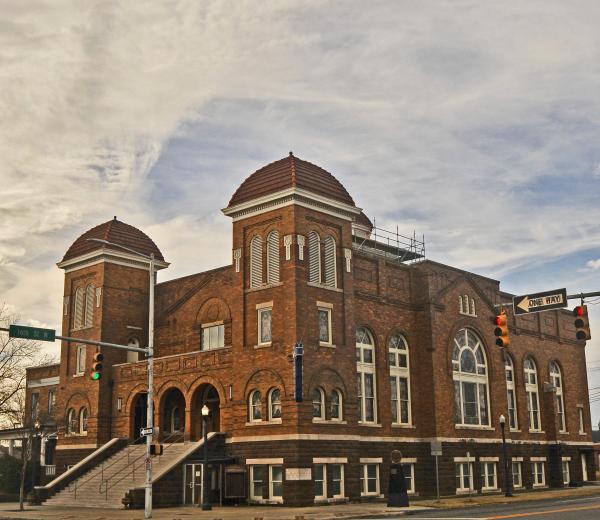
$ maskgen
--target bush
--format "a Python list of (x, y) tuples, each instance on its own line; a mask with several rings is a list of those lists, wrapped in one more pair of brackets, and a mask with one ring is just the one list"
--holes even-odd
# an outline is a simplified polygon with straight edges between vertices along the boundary
[[(0, 458), (0, 494), (19, 494), (19, 490), (21, 475), (22, 461), (11, 456), (6, 455)], [(31, 487), (31, 464), (28, 462), (26, 471), (25, 488), (26, 493)]]

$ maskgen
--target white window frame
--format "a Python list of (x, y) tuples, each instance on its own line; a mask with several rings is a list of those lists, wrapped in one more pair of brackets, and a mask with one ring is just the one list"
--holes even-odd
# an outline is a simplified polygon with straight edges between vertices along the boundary
[[(391, 404), (392, 412), (396, 411), (396, 420), (393, 419), (393, 412), (392, 415), (392, 424), (408, 426), (412, 425), (411, 397), (410, 378), (410, 360), (408, 343), (405, 337), (401, 334), (396, 332), (390, 338), (388, 342), (388, 362), (390, 366)], [(405, 380), (406, 386), (406, 399), (402, 400), (401, 385), (401, 380)], [(405, 401), (407, 409), (407, 418), (404, 422), (402, 419), (402, 405)], [(391, 382), (393, 379), (395, 382), (395, 393)], [(403, 358), (405, 361), (405, 366), (401, 366)]]
[(263, 265), (262, 259), (263, 255), (262, 236), (256, 235), (250, 240), (249, 257), (249, 263), (250, 267), (249, 272), (249, 288), (257, 288), (263, 285)]
[(337, 288), (337, 244), (335, 238), (329, 235), (324, 238), (323, 244), (324, 256), (324, 278), (323, 283), (327, 286)]
[[(340, 493), (338, 494), (332, 494), (332, 498), (336, 499), (343, 498), (345, 497), (344, 476), (344, 464), (342, 463), (334, 463), (329, 465), (334, 466), (336, 466), (340, 468)], [(333, 476), (333, 471), (332, 474), (332, 482), (334, 481)]]
[(470, 316), (476, 317), (475, 300), (467, 295), (459, 295), (459, 313)]
[[(317, 320), (319, 340), (319, 346), (333, 346), (332, 333), (332, 309), (328, 307), (325, 307), (320, 304), (317, 308)], [(320, 313), (327, 313), (328, 331), (328, 337), (326, 341), (321, 338), (320, 323)]]
[[(518, 416), (518, 409), (516, 393), (515, 376), (516, 372), (515, 372), (513, 359), (509, 354), (505, 353), (505, 375), (507, 391), (507, 400), (509, 424), (509, 428), (512, 432), (518, 430), (519, 425)], [(511, 409), (511, 400), (513, 405)], [(511, 399), (511, 392), (512, 394), (512, 400)]]
[[(380, 463), (362, 463), (361, 472), (362, 477), (361, 480), (361, 496), (380, 496)], [(376, 491), (368, 491), (368, 467), (373, 466), (376, 468), (376, 474), (375, 478), (376, 484)]]
[(75, 410), (73, 408), (69, 408), (67, 412), (67, 418), (66, 431), (67, 435), (72, 435), (77, 433), (76, 414)]
[[(329, 411), (329, 419), (332, 421), (343, 421), (343, 396), (342, 392), (338, 388), (334, 388), (331, 393)], [(339, 399), (337, 404), (338, 412), (338, 416), (334, 418), (333, 412), (333, 408), (335, 403), (333, 397), (336, 393)]]
[[(133, 351), (127, 351), (126, 355), (127, 363), (134, 363), (139, 361), (139, 352)], [(128, 344), (128, 346), (138, 347), (139, 349), (139, 341), (136, 337), (129, 339)]]
[[(523, 488), (522, 471), (522, 460), (511, 460), (511, 475), (513, 488)], [(515, 481), (515, 476), (518, 476), (518, 481)], [(515, 468), (518, 470), (515, 472)]]
[(267, 236), (267, 284), (275, 284), (280, 282), (280, 249), (279, 244), (280, 242), (278, 230), (272, 230)]
[[(545, 474), (545, 461), (533, 461), (533, 459), (531, 463), (532, 469), (532, 475), (533, 487), (542, 487), (546, 485)], [(541, 481), (538, 482), (538, 477), (541, 473)], [(536, 471), (541, 468), (541, 472)]]
[[(266, 471), (266, 466), (262, 465), (250, 465), (250, 484), (249, 497), (251, 501), (261, 502), (264, 501), (263, 495), (264, 493), (264, 480)], [(254, 482), (261, 482), (261, 495), (259, 496), (254, 495)], [(262, 477), (260, 481), (255, 479), (256, 468), (260, 467), (262, 471)]]
[[(537, 366), (535, 362), (531, 357), (527, 357), (524, 362), (525, 385), (529, 420), (529, 431), (534, 432), (542, 431), (538, 384)], [(538, 426), (537, 428), (534, 427), (536, 417)]]
[(50, 390), (48, 393), (48, 408), (47, 410), (49, 415), (53, 415), (56, 409), (56, 390)]
[[(497, 472), (497, 462), (492, 462), (484, 461), (480, 463), (481, 469), (482, 491), (492, 491), (498, 489)], [(488, 479), (493, 476), (493, 485), (491, 488), (488, 484)]]
[(75, 292), (75, 296), (73, 299), (74, 304), (73, 321), (73, 329), (76, 330), (83, 328), (84, 320), (85, 296), (85, 292), (83, 287), (78, 287)]
[(91, 328), (93, 325), (94, 310), (95, 290), (94, 286), (92, 284), (88, 284), (85, 291), (85, 307), (83, 328)]
[(579, 434), (584, 434), (586, 433), (585, 428), (585, 421), (584, 410), (582, 406), (578, 407), (579, 427)]
[(327, 484), (327, 464), (314, 464), (313, 482), (315, 483), (315, 487), (316, 489), (317, 475), (317, 469), (318, 467), (322, 468), (322, 480), (318, 480), (322, 482), (322, 489), (323, 493), (321, 495), (317, 495), (315, 490), (314, 501), (321, 501), (326, 500), (328, 495)]
[(571, 458), (569, 457), (562, 457), (561, 464), (561, 471), (563, 483), (564, 485), (568, 486), (570, 482), (570, 462)]
[(79, 434), (82, 435), (87, 435), (88, 430), (88, 426), (89, 412), (86, 407), (84, 407), (80, 410), (79, 415)]
[[(283, 491), (284, 473), (284, 469), (282, 465), (269, 465), (268, 468), (269, 492), (269, 501), (283, 503)], [(273, 477), (273, 473), (275, 468), (281, 468), (281, 481), (275, 481)], [(281, 482), (281, 495), (275, 496), (273, 491), (275, 482)]]
[[(272, 333), (273, 321), (273, 317), (272, 306), (268, 307), (262, 307), (257, 310), (258, 322), (258, 333), (257, 342), (258, 346), (270, 346), (272, 343), (272, 339), (273, 335)], [(262, 314), (267, 312), (270, 313), (270, 339), (267, 341), (262, 341), (263, 332), (262, 329)]]
[[(281, 395), (281, 390), (277, 387), (273, 387), (275, 388), (270, 389), (268, 393), (268, 420), (271, 422), (281, 422), (282, 418)], [(279, 414), (274, 413), (273, 405), (278, 405)], [(275, 402), (273, 399), (274, 392), (278, 392), (278, 398)]]
[[(373, 336), (369, 330), (364, 327), (359, 327), (356, 332), (356, 350), (359, 355), (357, 361), (357, 382), (359, 402), (360, 416), (359, 424), (376, 424), (378, 419), (377, 402), (377, 388), (375, 358), (375, 344)], [(365, 395), (365, 390), (366, 386), (365, 381), (368, 375), (372, 376), (373, 402), (373, 420), (366, 420), (366, 409), (367, 399), (372, 398)], [(364, 362), (366, 352), (370, 352), (372, 362)], [(369, 343), (364, 343), (364, 339), (368, 339)]]
[[(262, 395), (260, 390), (256, 389), (249, 393), (248, 403), (248, 407), (249, 411), (248, 419), (250, 423), (262, 422)], [(255, 394), (259, 396), (258, 402), (256, 405), (254, 402), (254, 398)], [(255, 418), (254, 410), (257, 409), (259, 412), (259, 417)]]
[[(455, 462), (455, 481), (457, 477), (459, 480), (460, 486), (457, 486), (456, 491), (457, 494), (465, 493), (474, 491), (473, 466), (473, 462)], [(468, 476), (469, 487), (463, 487), (465, 476)], [(467, 475), (465, 475), (465, 467), (467, 470)]]
[[(402, 463), (403, 473), (406, 481), (406, 478), (410, 479), (410, 486), (407, 486), (407, 494), (414, 494), (416, 489), (415, 482), (415, 463)], [(408, 469), (409, 475), (406, 474), (406, 469)]]
[(321, 284), (322, 277), (321, 260), (321, 246), (319, 234), (315, 231), (311, 231), (308, 235), (308, 258), (309, 262), (308, 277), (310, 283)]
[(559, 429), (559, 433), (567, 433), (566, 422), (566, 415), (564, 399), (563, 384), (562, 372), (560, 367), (556, 361), (552, 361), (549, 368), (550, 380), (554, 387), (556, 392), (556, 395), (555, 393)]
[(78, 345), (76, 352), (76, 370), (75, 375), (80, 376), (84, 374), (86, 369), (86, 353), (87, 353), (85, 345)]
[[(455, 408), (460, 408), (455, 411), (455, 425), (461, 427), (490, 427), (490, 403), (487, 358), (482, 341), (474, 331), (468, 328), (463, 328), (458, 331), (453, 339), (452, 372), (455, 390)], [(477, 422), (469, 423), (465, 422), (465, 411), (464, 390), (465, 384), (474, 384), (477, 402)], [(475, 373), (463, 371), (461, 362), (463, 354), (468, 351), (475, 359)], [(487, 421), (483, 420), (481, 412), (482, 406), (482, 399), (485, 399), (485, 409), (487, 416)], [(481, 352), (483, 363), (478, 360), (477, 352)], [(482, 384), (486, 388), (482, 396), (481, 388)], [(469, 344), (469, 337), (473, 343), (473, 348)], [(456, 394), (458, 389), (458, 397)]]
[[(312, 394), (313, 416), (312, 414), (313, 420), (325, 420), (326, 417), (325, 412), (325, 392), (322, 387), (317, 387), (313, 390)], [(316, 409), (315, 405), (319, 406), (320, 414), (315, 416), (315, 411)], [(318, 399), (316, 397), (318, 393)]]
[[(220, 349), (225, 347), (225, 327), (223, 322), (216, 323), (211, 323), (202, 325), (202, 331), (201, 350), (204, 351)], [(216, 345), (212, 345), (211, 332), (216, 329), (217, 336)], [(208, 347), (207, 344), (207, 338), (208, 340)]]

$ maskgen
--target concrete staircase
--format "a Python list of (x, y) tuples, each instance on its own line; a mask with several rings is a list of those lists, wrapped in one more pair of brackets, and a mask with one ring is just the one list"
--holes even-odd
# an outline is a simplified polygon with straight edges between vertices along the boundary
[[(145, 468), (146, 446), (139, 444), (130, 444), (75, 480), (45, 502), (45, 505), (55, 505), (65, 507), (96, 507), (123, 508), (122, 500), (128, 491), (135, 488), (143, 488), (145, 480)], [(185, 442), (166, 445), (162, 456), (152, 456), (153, 482), (155, 482), (176, 466), (181, 463), (190, 455), (203, 445), (203, 440), (195, 442)]]

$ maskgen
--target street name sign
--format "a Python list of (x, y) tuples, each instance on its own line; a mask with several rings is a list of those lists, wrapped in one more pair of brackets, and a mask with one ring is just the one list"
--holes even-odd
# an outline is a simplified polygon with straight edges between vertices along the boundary
[(431, 446), (431, 455), (434, 456), (442, 456), (442, 442), (440, 441), (432, 441), (430, 442)]
[(55, 330), (18, 325), (11, 324), (9, 327), (9, 337), (22, 339), (26, 339), (43, 341), (54, 342), (55, 340)]
[(519, 315), (532, 313), (567, 307), (567, 293), (565, 288), (513, 297), (513, 309), (515, 315)]
[(141, 436), (149, 436), (153, 435), (153, 429), (152, 427), (148, 428), (141, 428)]

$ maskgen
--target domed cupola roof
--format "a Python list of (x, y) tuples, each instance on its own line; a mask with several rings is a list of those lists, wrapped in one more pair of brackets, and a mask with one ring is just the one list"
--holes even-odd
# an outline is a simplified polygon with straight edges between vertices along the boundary
[(160, 262), (164, 262), (164, 257), (159, 249), (150, 237), (137, 228), (118, 220), (115, 216), (114, 218), (87, 231), (78, 238), (73, 243), (68, 249), (59, 265), (69, 260), (89, 254), (97, 250), (108, 249), (118, 252), (127, 252), (123, 249), (110, 245), (88, 240), (91, 238), (104, 240), (122, 245), (133, 250), (148, 256), (153, 253), (156, 259)]
[(253, 200), (261, 198), (290, 189), (297, 189), (350, 206), (355, 207), (354, 201), (341, 183), (331, 174), (319, 166), (295, 157), (291, 151), (289, 156), (269, 164), (256, 171), (245, 180), (236, 191), (229, 202), (228, 209)]

